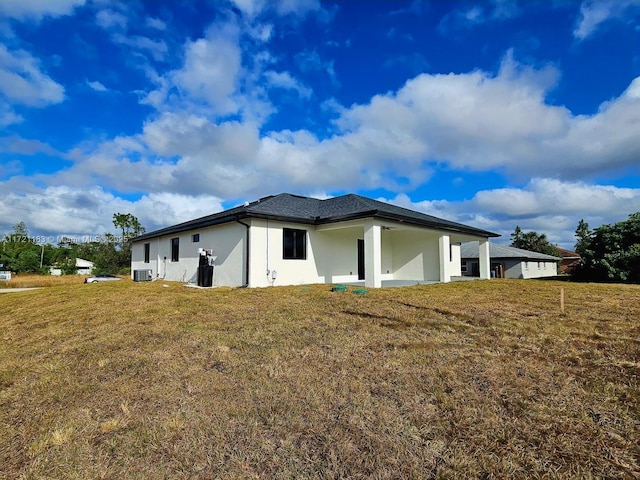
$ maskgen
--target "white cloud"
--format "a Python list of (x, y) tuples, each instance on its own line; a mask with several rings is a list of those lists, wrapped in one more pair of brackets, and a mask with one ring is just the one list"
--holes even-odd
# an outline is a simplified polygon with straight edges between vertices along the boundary
[[(273, 25), (227, 13), (228, 17), (209, 26), (203, 38), (190, 39), (184, 43), (182, 64), (174, 70), (164, 73), (150, 67), (146, 68), (147, 75), (156, 88), (140, 93), (141, 103), (149, 104), (161, 112), (175, 112), (184, 111), (211, 118), (216, 118), (237, 115), (247, 122), (262, 124), (277, 108), (269, 101), (268, 89), (279, 88), (296, 91), (301, 99), (311, 98), (312, 90), (287, 71), (274, 71), (272, 65), (277, 61), (266, 48), (273, 32)], [(241, 2), (237, 5), (244, 12), (251, 12), (276, 9), (275, 3)], [(322, 69), (335, 78), (332, 62), (312, 67)], [(301, 3), (300, 8), (312, 8), (316, 3)]]
[(71, 14), (76, 7), (84, 5), (85, 0), (3, 0), (0, 3), (0, 14), (20, 20), (32, 19), (39, 20), (45, 16), (57, 17)]
[(312, 90), (308, 87), (304, 85), (294, 78), (293, 78), (289, 72), (280, 72), (268, 71), (264, 73), (270, 86), (276, 88), (287, 89), (296, 91), (301, 98), (309, 98), (312, 94)]
[(153, 28), (160, 31), (165, 31), (166, 29), (166, 23), (160, 19), (153, 17), (147, 17), (146, 21), (145, 22), (148, 27)]
[(205, 104), (213, 114), (223, 115), (237, 112), (240, 107), (235, 96), (241, 70), (241, 50), (238, 44), (240, 32), (237, 26), (231, 23), (221, 25), (214, 24), (208, 29), (206, 37), (187, 42), (184, 52), (184, 62), (182, 67), (156, 79), (159, 88), (149, 93), (145, 101), (153, 104), (158, 108), (164, 108), (165, 103), (176, 108), (185, 108), (190, 104)]
[(497, 215), (505, 215), (510, 217), (537, 216), (550, 212), (575, 215), (587, 211), (591, 214), (619, 216), (636, 211), (640, 211), (640, 189), (626, 188), (603, 185), (592, 185), (581, 182), (567, 182), (553, 179), (537, 178), (531, 180), (524, 189), (506, 188), (478, 192), (471, 202), (482, 210), (493, 212)]
[[(108, 32), (113, 43), (122, 46), (129, 47), (139, 59), (143, 53), (156, 61), (164, 61), (169, 49), (160, 32), (166, 31), (166, 24), (160, 19), (153, 17), (142, 18), (131, 3), (105, 2), (110, 8), (105, 8), (98, 11), (95, 16), (96, 24)], [(152, 35), (157, 35), (159, 39), (137, 34), (130, 34), (130, 25), (134, 27), (145, 26), (153, 29)]]
[(0, 126), (5, 126), (13, 124), (21, 123), (24, 119), (20, 114), (15, 113), (11, 106), (1, 100), (0, 101)]
[(624, 20), (633, 14), (637, 15), (640, 10), (640, 1), (636, 0), (618, 0), (612, 1), (599, 0), (595, 1), (584, 1), (581, 5), (580, 14), (573, 32), (575, 39), (583, 40), (589, 37), (606, 22), (613, 19)]
[(101, 82), (97, 81), (87, 81), (87, 85), (93, 90), (99, 92), (107, 92), (108, 90)]
[(7, 152), (22, 155), (32, 155), (40, 153), (53, 156), (63, 156), (65, 155), (49, 145), (38, 140), (26, 139), (16, 135), (9, 135), (11, 136), (0, 137), (0, 152)]
[(575, 243), (574, 233), (580, 219), (584, 219), (593, 228), (625, 220), (629, 214), (640, 211), (640, 189), (632, 188), (621, 188), (609, 185), (590, 184), (582, 182), (568, 182), (546, 178), (535, 178), (522, 188), (511, 187), (480, 191), (471, 200), (455, 201), (438, 200), (414, 202), (405, 194), (399, 194), (392, 198), (380, 198), (380, 200), (439, 217), (471, 225), (501, 234), (501, 238), (492, 241), (507, 245), (510, 241), (510, 235), (518, 224), (526, 232), (531, 230), (546, 234), (550, 241), (571, 250)]
[(142, 189), (146, 191), (154, 191), (154, 186), (161, 186), (167, 183), (167, 178), (172, 175), (173, 165), (169, 160), (150, 158), (146, 156), (148, 149), (142, 142), (135, 137), (117, 137), (97, 145), (82, 145), (68, 153), (68, 158), (74, 161), (74, 165), (70, 169), (60, 171), (50, 177), (48, 183), (62, 184), (80, 187), (87, 184), (99, 184), (111, 188), (115, 186), (121, 192), (139, 191)]
[(466, 21), (470, 23), (475, 23), (483, 21), (483, 10), (477, 6), (473, 6), (464, 12), (463, 11), (463, 16)]
[(105, 29), (111, 29), (115, 27), (122, 29), (127, 29), (128, 20), (126, 16), (121, 13), (111, 10), (107, 9), (105, 10), (101, 10), (96, 13), (96, 23), (101, 27)]
[(274, 4), (277, 12), (281, 15), (287, 15), (292, 14), (301, 18), (312, 12), (316, 12), (323, 9), (322, 8), (319, 0), (280, 0)]
[(247, 31), (249, 35), (253, 38), (262, 42), (267, 42), (272, 37), (273, 31), (273, 25), (269, 24), (258, 24), (258, 25), (247, 27)]
[(481, 2), (478, 4), (468, 4), (462, 3), (463, 7), (454, 9), (442, 17), (437, 28), (440, 33), (445, 34), (463, 29), (467, 29), (479, 24), (490, 22), (503, 21), (520, 15), (521, 11), (517, 3), (512, 0), (494, 0), (491, 2)]
[(212, 123), (205, 118), (192, 115), (165, 113), (155, 120), (145, 124), (142, 135), (140, 139), (155, 153), (162, 156), (180, 156), (194, 158), (200, 156), (204, 158), (211, 158), (210, 163), (221, 162), (233, 158), (236, 163), (246, 163), (255, 156), (258, 145), (258, 132), (256, 128), (248, 124), (242, 124), (238, 122), (228, 122), (217, 125)]
[(63, 236), (76, 236), (81, 241), (88, 241), (116, 231), (112, 222), (114, 213), (119, 212), (133, 213), (148, 231), (213, 213), (222, 210), (221, 200), (215, 196), (205, 195), (191, 196), (172, 193), (151, 193), (133, 201), (123, 199), (105, 191), (100, 187), (86, 187), (52, 186), (42, 189), (32, 187), (16, 188), (15, 182), (0, 185), (4, 193), (4, 200), (0, 206), (0, 233), (8, 232), (17, 222), (24, 221), (30, 229), (30, 235), (45, 236), (47, 241), (54, 244), (58, 243)]
[(425, 2), (422, 0), (412, 0), (411, 4), (407, 7), (405, 7), (405, 4), (399, 4), (402, 8), (390, 12), (390, 16), (407, 14), (410, 15), (420, 15), (429, 8), (429, 3)]
[(324, 60), (320, 58), (320, 56), (316, 50), (311, 51), (308, 50), (302, 51), (295, 56), (296, 63), (302, 72), (322, 72), (327, 74), (334, 85), (339, 85), (334, 66), (334, 60)]
[(458, 213), (455, 208), (455, 204), (446, 200), (428, 200), (416, 202), (413, 202), (407, 194), (401, 193), (392, 198), (388, 198), (380, 197), (379, 200), (399, 206), (417, 211), (440, 218), (446, 218), (453, 221), (458, 215)]
[(573, 116), (567, 108), (546, 104), (545, 97), (559, 75), (552, 66), (538, 70), (518, 64), (508, 54), (499, 73), (494, 76), (478, 71), (465, 74), (431, 75), (423, 74), (407, 82), (398, 92), (375, 96), (367, 105), (355, 105), (343, 113), (337, 124), (351, 142), (364, 147), (369, 142), (371, 154), (375, 157), (376, 152), (387, 152), (392, 157), (410, 163), (411, 158), (425, 160), (436, 159), (456, 168), (468, 168), (480, 170), (502, 168), (518, 175), (558, 175), (576, 178), (600, 171), (636, 165), (640, 142), (637, 132), (640, 124), (640, 99), (636, 94), (636, 81), (619, 97), (603, 104), (598, 112), (590, 116)]
[(257, 191), (266, 179), (260, 178), (263, 169), (253, 163), (259, 158), (260, 141), (258, 129), (250, 124), (242, 124), (238, 122), (228, 122), (216, 125), (204, 118), (191, 115), (164, 114), (158, 120), (146, 124), (141, 138), (155, 154), (166, 156), (178, 156), (180, 160), (171, 168), (171, 174), (162, 178), (162, 182), (159, 186), (159, 190), (196, 194), (213, 194), (223, 198), (239, 196), (244, 190)]
[[(97, 175), (111, 187), (124, 191), (146, 190), (215, 195), (219, 197), (259, 196), (277, 191), (307, 191), (373, 188), (386, 188), (391, 191), (406, 192), (425, 184), (431, 176), (436, 161), (453, 169), (508, 170), (517, 177), (528, 176), (576, 179), (600, 171), (636, 166), (640, 142), (637, 133), (640, 123), (640, 79), (633, 82), (625, 93), (602, 106), (598, 112), (590, 116), (574, 116), (566, 108), (548, 105), (545, 101), (546, 92), (556, 81), (559, 72), (550, 67), (538, 70), (518, 64), (508, 55), (497, 75), (479, 71), (463, 74), (435, 75), (422, 74), (409, 81), (399, 91), (373, 97), (368, 104), (337, 108), (336, 134), (322, 140), (309, 131), (274, 131), (260, 135), (259, 123), (232, 121), (215, 121), (212, 115), (189, 113), (182, 102), (172, 109), (168, 104), (160, 116), (146, 123), (142, 134), (134, 139), (144, 151), (144, 159), (134, 161), (141, 153), (130, 154), (106, 143), (97, 151), (91, 152), (73, 170), (88, 175)], [(217, 57), (231, 47), (214, 39), (203, 39), (201, 45), (190, 44), (184, 68), (169, 76), (190, 99), (200, 96), (214, 104), (214, 112), (236, 112), (249, 97), (236, 94), (233, 74), (226, 70), (220, 74), (230, 75), (222, 82), (215, 73), (208, 79), (195, 74), (226, 62)], [(534, 194), (524, 192), (509, 202), (514, 209), (523, 204), (523, 199)], [(296, 80), (275, 75), (273, 79), (288, 80), (293, 89)], [(230, 65), (240, 67), (237, 58)]]
[[(10, 226), (24, 220), (30, 230), (30, 234), (41, 233), (54, 234), (58, 232), (62, 233), (103, 234), (111, 230), (105, 230), (106, 221), (101, 222), (101, 217), (106, 220), (108, 213), (101, 210), (102, 205), (107, 199), (113, 201), (114, 197), (96, 188), (83, 190), (62, 186), (52, 186), (42, 189), (30, 187), (24, 189), (16, 189), (14, 183), (2, 185), (5, 192), (3, 201), (0, 207), (0, 216), (3, 220), (0, 227), (6, 231)], [(57, 243), (57, 239), (53, 239), (52, 243)]]
[(163, 40), (154, 40), (148, 37), (137, 35), (126, 35), (119, 33), (117, 33), (112, 36), (113, 41), (118, 44), (127, 46), (150, 53), (154, 60), (159, 61), (163, 60), (168, 52), (168, 48), (166, 44)]
[(246, 15), (251, 18), (255, 17), (257, 15), (261, 12), (265, 5), (265, 0), (232, 0), (232, 3), (241, 11)]
[(292, 15), (296, 17), (302, 18), (311, 13), (321, 11), (322, 7), (319, 0), (280, 0), (277, 2), (271, 2), (263, 0), (232, 0), (232, 3), (247, 16), (252, 19), (256, 17), (266, 9), (271, 9), (281, 16)]
[(40, 69), (39, 61), (24, 50), (9, 51), (5, 46), (0, 44), (0, 101), (3, 96), (6, 104), (23, 105), (31, 107), (41, 107), (51, 104), (60, 103), (64, 98), (64, 87), (53, 80)]
[(137, 216), (143, 226), (149, 231), (166, 226), (172, 225), (215, 213), (223, 210), (222, 200), (216, 196), (208, 195), (195, 195), (195, 196), (172, 193), (161, 192), (146, 195), (131, 204), (130, 211)]
[(516, 64), (507, 57), (499, 74), (494, 77), (478, 71), (467, 74), (430, 75), (422, 74), (409, 81), (395, 94), (376, 95), (367, 105), (355, 105), (343, 113), (337, 124), (353, 144), (369, 145), (364, 153), (374, 155), (383, 151), (390, 158), (418, 161), (435, 158), (458, 167), (484, 168), (507, 165), (521, 161), (523, 153), (532, 154), (540, 141), (560, 135), (566, 130), (569, 115), (565, 108), (544, 105), (544, 87), (553, 83), (558, 73), (552, 68), (537, 71)]
[(521, 189), (515, 188), (505, 188), (478, 192), (471, 201), (464, 203), (464, 208), (478, 212), (484, 212), (499, 220), (503, 226), (500, 232), (507, 237), (518, 224), (523, 230), (534, 230), (540, 233), (546, 233), (550, 240), (570, 249), (575, 242), (574, 233), (579, 220), (584, 219), (592, 228), (625, 220), (631, 213), (640, 211), (640, 188), (622, 188), (609, 185), (597, 185), (580, 182), (570, 182), (544, 178), (535, 178)]

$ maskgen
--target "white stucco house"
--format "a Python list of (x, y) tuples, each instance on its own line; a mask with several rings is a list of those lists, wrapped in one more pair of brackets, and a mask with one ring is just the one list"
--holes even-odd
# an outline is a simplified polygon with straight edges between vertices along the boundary
[[(550, 277), (558, 275), (558, 263), (562, 258), (535, 252), (491, 243), (489, 247), (491, 275), (500, 278), (506, 278), (523, 279)], [(466, 276), (479, 276), (479, 242), (468, 242), (461, 245), (462, 268), (461, 273)]]
[[(76, 258), (75, 263), (76, 269), (76, 274), (81, 275), (90, 275), (92, 271), (94, 266), (93, 262), (80, 258)], [(56, 266), (52, 266), (50, 269), (50, 274), (56, 276), (62, 275), (62, 270)]]
[(195, 283), (204, 254), (213, 268), (212, 285), (260, 287), (320, 283), (358, 283), (374, 288), (389, 284), (408, 284), (449, 281), (461, 271), (460, 243), (471, 241), (479, 242), (479, 277), (490, 279), (489, 238), (500, 235), (353, 194), (323, 200), (283, 193), (265, 198), (214, 214), (144, 234), (134, 239), (132, 245), (132, 276)]

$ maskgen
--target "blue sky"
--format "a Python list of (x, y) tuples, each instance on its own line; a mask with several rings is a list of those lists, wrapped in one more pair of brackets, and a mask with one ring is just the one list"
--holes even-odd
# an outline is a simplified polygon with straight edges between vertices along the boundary
[(500, 233), (505, 244), (516, 225), (546, 234), (552, 242), (571, 249), (577, 224), (582, 217), (593, 227), (619, 221), (640, 210), (640, 1), (446, 1), (427, 2), (261, 0), (203, 1), (2, 0), (0, 8), (0, 232), (8, 233), (16, 222), (25, 221), (33, 236), (98, 235), (113, 231), (112, 213), (133, 213), (150, 230), (211, 213), (268, 195), (287, 192), (324, 198), (352, 192)]

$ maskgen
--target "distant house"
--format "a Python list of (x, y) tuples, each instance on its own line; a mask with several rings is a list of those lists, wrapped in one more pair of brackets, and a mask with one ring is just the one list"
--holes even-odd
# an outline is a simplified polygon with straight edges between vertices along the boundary
[[(76, 258), (75, 265), (77, 270), (75, 274), (82, 275), (90, 275), (94, 266), (93, 262), (79, 258)], [(62, 274), (62, 270), (56, 266), (52, 266), (50, 269), (50, 274), (58, 276)]]
[[(557, 266), (560, 258), (544, 254), (491, 243), (489, 247), (491, 276), (498, 278), (521, 278), (526, 279), (531, 278), (552, 277), (558, 274)], [(469, 242), (461, 244), (461, 275), (466, 276), (478, 276), (479, 260), (478, 242)]]
[(562, 259), (560, 265), (560, 272), (567, 274), (572, 274), (575, 269), (580, 265), (582, 260), (580, 255), (576, 252), (561, 248), (557, 247)]
[[(488, 238), (500, 235), (473, 227), (449, 221), (361, 196), (352, 194), (322, 200), (285, 193), (271, 196), (218, 213), (141, 235), (132, 241), (132, 278), (137, 279), (157, 278), (209, 285), (258, 287), (320, 283), (360, 283), (368, 287), (435, 282), (447, 282), (460, 271), (460, 243), (475, 240), (480, 246), (478, 274), (480, 278), (490, 278)], [(210, 280), (201, 277), (201, 271), (212, 271)]]

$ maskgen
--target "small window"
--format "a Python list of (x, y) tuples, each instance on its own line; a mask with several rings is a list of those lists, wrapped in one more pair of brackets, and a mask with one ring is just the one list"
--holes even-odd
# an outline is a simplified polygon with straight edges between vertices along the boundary
[(144, 246), (144, 263), (150, 263), (150, 243), (145, 243)]
[(192, 243), (198, 243), (200, 241), (200, 237), (199, 233), (192, 235)]
[(171, 253), (171, 262), (175, 262), (179, 261), (179, 238), (173, 238), (171, 241), (171, 248), (172, 246)]
[(524, 268), (527, 269), (529, 268), (528, 263), (528, 261), (525, 261), (524, 264)]
[(538, 262), (538, 269), (541, 269), (541, 262)]
[(283, 259), (306, 259), (306, 230), (290, 229), (285, 228), (283, 231)]

